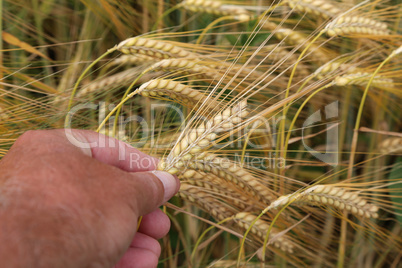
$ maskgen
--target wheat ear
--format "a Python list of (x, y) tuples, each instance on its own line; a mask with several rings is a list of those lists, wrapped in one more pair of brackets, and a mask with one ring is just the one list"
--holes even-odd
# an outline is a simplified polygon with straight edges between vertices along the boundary
[[(338, 86), (354, 85), (365, 86), (367, 85), (370, 80), (372, 76), (372, 73), (364, 72), (355, 72), (357, 73), (344, 74), (346, 75), (339, 76), (334, 79), (334, 84)], [(380, 75), (376, 75), (371, 82), (373, 86), (380, 87), (393, 87), (394, 85), (393, 79), (389, 78), (386, 78)]]
[[(275, 236), (279, 233), (278, 230), (272, 229), (269, 236), (269, 239), (274, 239), (272, 242), (273, 246), (291, 254), (293, 253), (294, 246), (292, 242), (287, 239), (285, 235)], [(236, 214), (234, 218), (236, 223), (243, 229), (245, 230), (249, 229), (252, 223), (258, 217), (248, 212), (241, 212)], [(258, 238), (264, 240), (270, 226), (271, 225), (262, 219), (258, 219), (251, 228), (250, 232)]]
[(221, 112), (219, 112), (211, 119), (206, 122), (207, 123), (202, 122), (194, 129), (192, 129), (179, 140), (173, 148), (166, 159), (159, 162), (158, 169), (167, 171), (173, 174), (177, 174), (184, 166), (184, 162), (194, 158), (195, 155), (200, 153), (212, 145), (219, 132), (232, 130), (237, 125), (242, 122), (243, 118), (248, 115), (248, 111), (246, 111), (247, 102), (245, 100), (228, 108)]
[[(99, 90), (106, 91), (117, 87), (126, 85), (133, 81), (137, 77), (138, 77), (140, 73), (137, 68), (130, 68), (130, 69), (123, 71), (113, 75), (102, 78), (86, 86), (81, 90), (77, 93), (77, 97), (83, 97), (91, 93), (93, 93)], [(150, 74), (140, 77), (137, 82), (139, 84), (143, 83), (147, 81), (153, 77), (157, 76), (159, 74)]]
[(168, 59), (162, 60), (152, 65), (150, 69), (156, 70), (160, 70), (158, 69), (173, 71), (177, 70), (185, 72), (194, 74), (199, 77), (212, 77), (212, 78), (216, 76), (216, 70), (210, 68), (196, 63), (196, 61), (179, 58), (178, 59), (174, 58), (172, 59)]
[(139, 55), (123, 55), (113, 60), (110, 64), (111, 66), (120, 65), (139, 65), (155, 61), (155, 58), (145, 55), (137, 54)]
[(243, 21), (248, 21), (253, 16), (246, 9), (240, 6), (232, 5), (223, 5), (220, 1), (212, 0), (186, 0), (181, 3), (182, 7), (188, 10), (195, 12), (201, 12), (208, 13), (221, 16), (228, 16), (232, 15), (236, 20)]
[[(164, 96), (168, 97), (177, 102), (187, 106), (191, 106), (197, 108), (207, 100), (207, 96), (201, 92), (179, 82), (167, 79), (155, 79), (147, 82), (140, 86), (138, 90), (138, 94), (147, 97), (160, 97)], [(213, 108), (219, 107), (219, 103), (212, 100), (208, 100), (208, 107)]]
[(5, 120), (4, 121), (9, 119), (9, 117), (3, 108), (0, 107), (0, 121), (1, 121)]
[(380, 152), (384, 154), (397, 153), (402, 153), (402, 137), (392, 137), (384, 140), (379, 144), (378, 148)]
[(182, 183), (185, 183), (205, 189), (215, 194), (217, 198), (224, 198), (229, 204), (233, 204), (235, 206), (239, 209), (244, 210), (248, 207), (252, 206), (249, 198), (240, 191), (235, 188), (234, 189), (232, 184), (226, 183), (218, 177), (213, 174), (205, 173), (205, 172), (188, 169), (183, 174), (178, 176)]
[(232, 216), (235, 212), (235, 209), (229, 206), (222, 202), (218, 201), (215, 197), (204, 191), (202, 188), (183, 183), (180, 187), (180, 190), (178, 194), (182, 199), (189, 201), (204, 210), (211, 215), (216, 219), (220, 221)]
[(159, 59), (174, 58), (198, 58), (199, 55), (188, 51), (181, 47), (175, 45), (169, 42), (159, 40), (155, 40), (143, 37), (133, 37), (120, 42), (115, 48), (115, 49), (125, 54), (134, 55), (141, 54), (149, 56), (155, 58)]
[(339, 15), (342, 11), (334, 5), (340, 3), (333, 3), (332, 1), (326, 0), (286, 0), (285, 3), (286, 3), (292, 8), (299, 11), (304, 13), (304, 12), (318, 16), (319, 16), (326, 19)]
[(304, 191), (299, 193), (292, 194), (281, 196), (275, 201), (271, 203), (270, 208), (278, 208), (288, 204), (289, 203), (297, 205), (331, 206), (341, 210), (345, 209), (355, 215), (368, 218), (378, 218), (378, 207), (369, 203), (355, 192), (349, 191), (341, 187), (330, 185), (315, 185)]
[(340, 36), (357, 34), (372, 35), (389, 35), (390, 31), (387, 29), (388, 27), (386, 23), (363, 17), (359, 16), (342, 16), (329, 23), (326, 28), (326, 31), (329, 36)]
[[(226, 181), (230, 182), (246, 192), (254, 198), (261, 202), (264, 207), (272, 201), (274, 196), (270, 189), (261, 183), (249, 172), (243, 168), (239, 165), (233, 162), (228, 159), (219, 157), (213, 154), (200, 154), (195, 161), (189, 161), (185, 165), (195, 170), (201, 170), (205, 172), (211, 173)], [(189, 173), (185, 173), (185, 175), (190, 175)]]

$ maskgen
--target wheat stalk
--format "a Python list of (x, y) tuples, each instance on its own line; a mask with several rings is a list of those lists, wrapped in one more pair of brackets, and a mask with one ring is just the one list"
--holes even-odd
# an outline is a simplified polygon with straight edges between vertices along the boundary
[[(278, 71), (280, 72), (284, 70), (286, 71), (286, 73), (290, 75), (291, 71), (292, 70), (288, 67), (298, 61), (298, 55), (294, 53), (293, 53), (286, 48), (281, 46), (275, 45), (266, 45), (268, 46), (264, 46), (261, 50), (263, 52), (267, 51), (267, 52), (271, 53), (270, 57), (268, 58), (273, 59), (280, 60), (280, 65), (276, 66)], [(310, 75), (309, 67), (302, 62), (298, 62), (298, 75), (303, 78), (304, 78)], [(278, 79), (277, 75), (274, 79)], [(283, 59), (287, 59), (284, 62)]]
[[(232, 268), (237, 266), (237, 262), (232, 260), (219, 260), (212, 262), (210, 266), (207, 267), (220, 268)], [(240, 266), (238, 267), (247, 268), (261, 268), (261, 264), (260, 263), (252, 262), (240, 262)], [(272, 268), (275, 266), (269, 266), (265, 264), (264, 268)]]
[[(264, 240), (270, 226), (270, 224), (265, 221), (261, 219), (256, 220), (257, 216), (254, 215), (248, 212), (241, 212), (236, 214), (234, 218), (236, 223), (244, 230), (248, 230), (251, 225), (250, 232), (254, 235), (259, 239)], [(269, 244), (271, 244), (277, 248), (281, 249), (283, 251), (293, 254), (294, 252), (294, 246), (292, 242), (288, 240), (285, 235), (276, 235), (280, 232), (274, 228), (270, 233), (269, 238), (270, 239)], [(251, 226), (253, 221), (255, 223)]]
[(328, 57), (328, 54), (324, 53), (320, 47), (315, 44), (312, 44), (305, 35), (299, 32), (295, 31), (291, 29), (281, 27), (275, 23), (267, 21), (261, 26), (265, 29), (272, 31), (275, 36), (280, 40), (284, 40), (284, 42), (293, 46), (295, 45), (299, 48), (297, 49), (302, 51), (307, 48), (308, 48), (310, 52), (317, 60), (322, 61), (327, 61)]
[(350, 191), (338, 186), (330, 185), (315, 185), (302, 192), (286, 195), (280, 197), (270, 205), (269, 209), (275, 208), (279, 208), (289, 203), (298, 205), (331, 206), (341, 210), (345, 209), (354, 215), (369, 218), (378, 218), (378, 207), (369, 203), (355, 192)]

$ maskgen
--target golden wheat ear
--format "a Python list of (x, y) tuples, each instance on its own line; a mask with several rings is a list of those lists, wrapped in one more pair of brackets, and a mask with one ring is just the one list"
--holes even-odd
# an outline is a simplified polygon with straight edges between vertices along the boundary
[(155, 61), (155, 59), (156, 58), (141, 54), (136, 54), (138, 55), (123, 55), (115, 59), (107, 65), (110, 65), (108, 66), (125, 65), (141, 65), (145, 63), (151, 63)]
[(326, 31), (329, 36), (342, 36), (363, 35), (369, 37), (383, 35), (383, 36), (390, 35), (390, 30), (388, 30), (388, 26), (386, 23), (378, 21), (362, 16), (341, 16), (332, 22), (326, 27)]
[(189, 130), (188, 133), (183, 133), (183, 137), (174, 146), (166, 159), (159, 162), (158, 169), (167, 171), (170, 173), (175, 174), (184, 171), (184, 161), (187, 161), (196, 157), (200, 158), (204, 150), (212, 145), (219, 132), (232, 130), (244, 120), (242, 119), (248, 115), (248, 111), (246, 109), (247, 103), (245, 100), (240, 102), (218, 113), (211, 119), (206, 122), (207, 123), (202, 122), (193, 129)]
[[(244, 192), (244, 194), (248, 195), (251, 200), (255, 200), (259, 207), (265, 208), (274, 198), (274, 194), (272, 191), (238, 163), (233, 162), (228, 159), (219, 157), (213, 154), (208, 153), (199, 155), (196, 160), (188, 160), (185, 165), (195, 170), (198, 170), (214, 174), (221, 179), (235, 186)], [(182, 176), (192, 176), (191, 172), (186, 171)]]
[(398, 153), (402, 153), (402, 137), (393, 137), (386, 139), (381, 142), (378, 147), (378, 149), (381, 153), (385, 154)]
[(142, 37), (133, 37), (120, 42), (115, 48), (115, 49), (125, 54), (132, 55), (136, 55), (140, 54), (152, 57), (157, 59), (178, 58), (191, 58), (195, 59), (199, 58), (199, 55), (191, 52), (181, 47), (176, 45), (172, 42), (169, 42)]
[(184, 183), (180, 185), (180, 190), (178, 194), (181, 198), (190, 202), (198, 206), (207, 212), (211, 215), (216, 219), (220, 221), (230, 217), (234, 214), (236, 210), (232, 207), (223, 202), (221, 202), (203, 188), (189, 184)]
[[(82, 98), (89, 95), (93, 93), (106, 92), (109, 90), (114, 89), (128, 85), (136, 79), (141, 74), (138, 68), (130, 68), (130, 69), (117, 73), (113, 75), (107, 76), (91, 83), (89, 85), (85, 86), (78, 92), (76, 96)], [(146, 74), (140, 77), (136, 82), (138, 84), (144, 83), (154, 77), (158, 75), (158, 73), (153, 73), (151, 74)]]
[(338, 15), (342, 12), (342, 10), (338, 8), (339, 4), (340, 3), (328, 0), (285, 0), (284, 2), (292, 8), (301, 13), (306, 13), (310, 14), (327, 19), (334, 17)]
[(223, 180), (216, 175), (200, 171), (193, 170), (188, 168), (184, 174), (178, 176), (182, 183), (190, 184), (191, 185), (200, 187), (204, 189), (217, 198), (225, 201), (225, 203), (230, 204), (238, 209), (245, 210), (249, 207), (251, 207), (255, 204), (250, 199), (230, 183)]
[(181, 3), (182, 7), (190, 11), (195, 12), (201, 12), (208, 13), (221, 16), (233, 16), (233, 20), (234, 19), (241, 21), (247, 21), (251, 19), (252, 15), (248, 10), (240, 6), (236, 5), (225, 5), (221, 2), (216, 0), (186, 0)]
[(166, 79), (154, 79), (142, 84), (138, 90), (138, 94), (147, 97), (159, 98), (162, 97), (167, 97), (176, 102), (189, 107), (196, 109), (205, 104), (208, 98), (208, 106), (212, 109), (216, 109), (220, 106), (219, 102), (213, 100), (209, 100), (207, 95), (199, 91), (177, 81)]
[[(372, 73), (364, 72), (355, 72), (357, 73), (352, 73), (339, 76), (334, 79), (334, 84), (338, 86), (355, 85), (362, 86), (366, 86), (369, 82), (372, 77)], [(382, 88), (383, 87), (387, 87), (392, 88), (394, 87), (394, 83), (393, 79), (384, 77), (385, 76), (380, 75), (376, 75), (372, 80), (371, 84), (376, 87)]]
[(8, 119), (9, 119), (9, 117), (6, 112), (6, 110), (0, 107), (0, 121), (4, 120), (4, 121)]
[(333, 185), (315, 185), (304, 191), (303, 192), (286, 195), (280, 197), (270, 205), (270, 208), (279, 208), (288, 204), (301, 206), (305, 205), (322, 206), (328, 206), (340, 209), (341, 210), (345, 209), (356, 216), (370, 218), (378, 218), (378, 207), (369, 203), (363, 198), (358, 195), (358, 193)]

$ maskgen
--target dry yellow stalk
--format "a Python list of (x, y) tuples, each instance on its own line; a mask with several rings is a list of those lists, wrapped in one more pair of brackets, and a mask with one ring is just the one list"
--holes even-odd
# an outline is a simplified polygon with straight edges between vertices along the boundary
[(115, 47), (117, 50), (125, 54), (131, 55), (135, 55), (140, 54), (149, 56), (155, 58), (159, 59), (174, 58), (198, 58), (200, 55), (190, 52), (183, 48), (175, 45), (170, 42), (163, 41), (159, 40), (155, 40), (143, 37), (132, 37), (121, 42)]
[(228, 202), (226, 203), (232, 204), (241, 210), (245, 210), (246, 208), (251, 206), (250, 200), (243, 192), (233, 189), (233, 185), (226, 183), (221, 179), (213, 174), (205, 173), (201, 171), (192, 170), (190, 169), (183, 174), (178, 176), (182, 183), (186, 183), (195, 186), (197, 186), (210, 192), (215, 194), (217, 198), (224, 199)]
[(115, 136), (113, 136), (113, 132), (112, 129), (103, 128), (98, 132), (104, 135), (117, 138), (119, 140), (127, 142), (129, 141), (129, 137), (126, 134), (126, 133), (125, 129), (119, 129)]
[(328, 36), (340, 36), (357, 34), (372, 35), (389, 35), (390, 32), (386, 23), (363, 17), (359, 16), (341, 16), (332, 22), (327, 25), (326, 29)]
[(232, 5), (225, 5), (218, 1), (214, 0), (185, 0), (180, 4), (186, 9), (195, 12), (203, 12), (217, 15), (222, 16), (228, 16), (233, 15), (235, 20), (243, 21), (247, 21), (251, 19), (252, 15), (244, 8), (240, 6)]
[[(147, 82), (140, 86), (138, 90), (138, 94), (147, 97), (168, 97), (177, 102), (187, 106), (195, 107), (195, 108), (199, 107), (202, 103), (206, 101), (207, 96), (201, 92), (179, 82), (167, 79), (155, 79)], [(213, 108), (219, 107), (219, 103), (215, 102), (212, 100), (208, 100), (208, 107)]]
[[(232, 268), (237, 266), (237, 261), (231, 260), (218, 260), (211, 263), (212, 264), (208, 267), (219, 268)], [(251, 262), (240, 262), (240, 266), (238, 267), (247, 268), (261, 268), (261, 263)], [(271, 268), (275, 266), (269, 266), (266, 264), (264, 264), (264, 268)]]
[(183, 183), (180, 188), (178, 195), (183, 199), (191, 202), (207, 212), (219, 221), (221, 221), (232, 216), (235, 212), (235, 209), (218, 200), (212, 196), (208, 192), (204, 192), (202, 188)]
[[(275, 44), (273, 45), (269, 45), (265, 46), (260, 50), (262, 51), (270, 53), (269, 59), (275, 60), (276, 62), (280, 61), (280, 64), (275, 66), (276, 68), (277, 66), (277, 71), (281, 72), (286, 69), (287, 69), (286, 73), (290, 74), (292, 70), (289, 66), (297, 62), (298, 58), (298, 54), (294, 53), (293, 53), (284, 47)], [(309, 67), (304, 64), (303, 65), (303, 61), (298, 63), (298, 68), (297, 73), (300, 77), (304, 78), (308, 76), (310, 74)], [(277, 75), (275, 77), (272, 78), (278, 79)]]
[(342, 11), (333, 4), (339, 5), (339, 3), (332, 3), (331, 1), (327, 0), (286, 0), (285, 2), (292, 8), (299, 11), (320, 16), (327, 19), (335, 16), (340, 14)]
[(244, 100), (218, 113), (211, 119), (206, 122), (202, 122), (194, 129), (189, 130), (176, 144), (166, 159), (159, 162), (158, 169), (170, 172), (172, 174), (177, 174), (184, 165), (184, 161), (192, 160), (197, 154), (201, 154), (204, 150), (212, 145), (219, 132), (226, 132), (235, 129), (237, 125), (239, 125), (248, 114), (246, 110), (247, 102)]
[[(279, 232), (273, 228), (269, 235), (269, 239), (274, 241), (269, 241), (269, 243), (285, 252), (291, 253), (292, 255), (294, 246), (292, 242), (287, 239), (285, 235), (277, 235)], [(265, 221), (261, 219), (258, 219), (251, 228), (250, 232), (263, 241), (269, 229), (270, 224)], [(235, 220), (238, 225), (245, 230), (251, 227), (251, 223), (258, 217), (248, 212), (240, 212), (235, 215)]]
[(347, 190), (341, 187), (330, 185), (317, 185), (311, 187), (303, 192), (281, 196), (275, 201), (271, 203), (270, 208), (279, 208), (291, 202), (296, 205), (332, 206), (341, 210), (345, 209), (354, 215), (369, 218), (378, 218), (378, 207), (369, 203), (355, 192)]
[[(211, 173), (226, 181), (230, 182), (251, 195), (251, 197), (255, 198), (262, 203), (261, 205), (265, 207), (268, 204), (273, 200), (273, 194), (270, 189), (261, 183), (249, 172), (236, 163), (229, 160), (229, 159), (218, 157), (215, 154), (200, 154), (195, 161), (191, 161), (187, 162), (187, 166), (195, 170), (201, 170), (208, 173)], [(191, 172), (187, 172), (183, 175), (189, 178), (192, 176)]]
[[(338, 86), (354, 85), (365, 86), (367, 85), (372, 75), (371, 73), (363, 72), (355, 72), (357, 73), (344, 74), (346, 75), (339, 76), (334, 79), (334, 84)], [(393, 80), (389, 78), (386, 78), (380, 75), (376, 75), (373, 80), (371, 84), (374, 86), (381, 87), (393, 87), (394, 85)]]
[(386, 139), (380, 143), (379, 147), (379, 151), (384, 154), (397, 153), (402, 153), (402, 137), (392, 137), (387, 139)]

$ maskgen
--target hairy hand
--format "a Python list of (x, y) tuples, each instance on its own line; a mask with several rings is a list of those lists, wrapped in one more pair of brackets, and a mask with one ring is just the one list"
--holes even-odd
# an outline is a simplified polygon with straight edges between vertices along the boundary
[[(156, 239), (163, 237), (170, 229), (170, 221), (158, 208), (178, 191), (179, 184), (177, 179), (165, 172), (150, 172), (156, 168), (156, 160), (121, 142), (94, 132), (74, 130), (67, 136), (65, 130), (49, 130), (47, 131), (31, 131), (24, 134), (17, 140), (9, 152), (0, 163), (0, 259), (4, 267), (114, 267), (156, 267), (160, 253), (160, 246)], [(137, 233), (138, 217), (145, 215)], [(91, 148), (80, 148), (79, 145), (91, 144)], [(74, 146), (70, 141), (76, 141)]]

